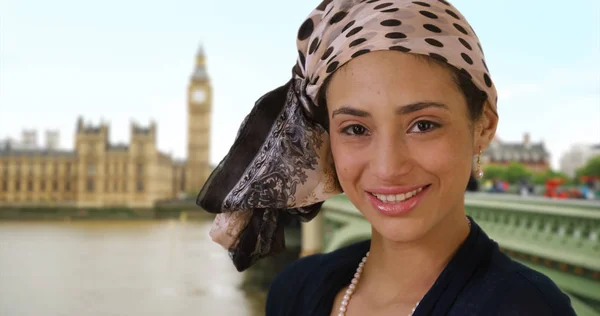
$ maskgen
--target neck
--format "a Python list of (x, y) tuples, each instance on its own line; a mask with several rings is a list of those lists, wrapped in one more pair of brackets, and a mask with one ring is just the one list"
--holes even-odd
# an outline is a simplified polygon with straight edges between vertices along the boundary
[(451, 212), (419, 239), (406, 242), (395, 242), (386, 239), (374, 230), (369, 257), (364, 270), (360, 288), (368, 289), (369, 295), (377, 305), (384, 305), (396, 303), (408, 303), (413, 304), (420, 300), (426, 294), (450, 260), (469, 234), (469, 224), (464, 213), (464, 206), (459, 211)]

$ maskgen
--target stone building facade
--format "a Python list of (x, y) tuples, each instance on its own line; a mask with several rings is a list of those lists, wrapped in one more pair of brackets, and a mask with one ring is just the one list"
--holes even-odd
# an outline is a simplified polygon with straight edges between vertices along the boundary
[(21, 143), (7, 140), (0, 142), (0, 205), (63, 205), (79, 207), (152, 207), (156, 201), (179, 198), (183, 192), (198, 192), (210, 172), (208, 159), (209, 151), (211, 100), (211, 85), (207, 74), (204, 51), (200, 49), (196, 56), (196, 63), (188, 89), (188, 160), (179, 162), (157, 148), (157, 125), (153, 121), (148, 127), (130, 123), (130, 144), (110, 144), (110, 126), (105, 123), (94, 125), (84, 124), (83, 118), (79, 118), (76, 124), (74, 150), (68, 151), (56, 148), (58, 134), (54, 131), (47, 134), (46, 145), (38, 148), (36, 131), (24, 131)]

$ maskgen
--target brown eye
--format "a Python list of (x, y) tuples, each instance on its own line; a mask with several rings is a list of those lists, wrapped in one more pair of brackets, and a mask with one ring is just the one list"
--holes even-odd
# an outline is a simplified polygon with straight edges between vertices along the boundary
[(427, 121), (421, 121), (417, 123), (417, 127), (420, 132), (424, 132), (427, 131), (433, 127), (433, 125), (431, 122)]
[(362, 126), (358, 125), (354, 125), (353, 127), (352, 125), (352, 130), (353, 134), (358, 135), (363, 135), (365, 132), (365, 128)]
[(441, 125), (441, 124), (434, 122), (426, 120), (420, 120), (413, 125), (410, 131), (412, 133), (425, 133), (430, 132), (442, 126)]
[(367, 130), (364, 126), (355, 124), (345, 127), (341, 132), (344, 134), (351, 136), (363, 136), (367, 134)]

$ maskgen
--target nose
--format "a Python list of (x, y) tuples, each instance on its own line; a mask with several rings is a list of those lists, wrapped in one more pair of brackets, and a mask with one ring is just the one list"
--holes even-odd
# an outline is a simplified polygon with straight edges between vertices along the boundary
[(400, 137), (385, 137), (376, 141), (372, 152), (371, 163), (371, 167), (376, 177), (383, 182), (393, 183), (398, 181), (399, 178), (409, 173), (412, 169), (413, 165), (408, 146), (406, 144)]

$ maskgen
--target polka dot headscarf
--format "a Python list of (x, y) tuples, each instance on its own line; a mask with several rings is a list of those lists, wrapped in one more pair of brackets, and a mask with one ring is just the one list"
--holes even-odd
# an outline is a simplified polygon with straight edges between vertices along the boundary
[(260, 98), (242, 124), (230, 151), (213, 172), (198, 195), (197, 204), (207, 211), (217, 214), (210, 233), (212, 239), (228, 250), (236, 268), (242, 272), (259, 259), (279, 252), (285, 248), (283, 225), (291, 220), (309, 221), (317, 214), (325, 200), (342, 192), (335, 173), (327, 129), (318, 119), (325, 109), (318, 104), (317, 94), (326, 78), (353, 58), (375, 51), (388, 50), (429, 56), (453, 66), (486, 94), (492, 110), (496, 112), (497, 94), (485, 62), (482, 48), (476, 34), (458, 10), (444, 0), (409, 1), (405, 0), (324, 0), (299, 27), (297, 38), (298, 58), (290, 81)]
[(364, 1), (351, 0), (325, 1), (312, 12), (299, 29), (297, 37), (298, 61), (294, 71), (296, 78), (300, 80), (300, 89), (311, 102), (301, 97), (302, 104), (311, 112), (311, 105), (317, 105), (317, 93), (326, 78), (353, 58), (373, 51), (394, 50), (401, 52), (426, 55), (450, 64), (470, 79), (478, 88), (486, 93), (492, 109), (496, 111), (497, 93), (489, 73), (479, 39), (462, 14), (448, 2), (443, 0), (407, 1), (403, 0), (391, 1), (370, 0)]

